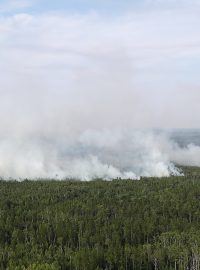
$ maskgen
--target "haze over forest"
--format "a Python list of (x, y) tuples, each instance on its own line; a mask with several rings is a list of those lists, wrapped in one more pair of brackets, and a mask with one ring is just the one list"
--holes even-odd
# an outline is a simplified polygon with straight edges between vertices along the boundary
[(199, 118), (200, 112), (200, 79), (199, 75), (200, 61), (200, 3), (196, 0), (149, 0), (119, 1), (79, 0), (71, 1), (5, 0), (0, 2), (0, 165), (0, 176), (5, 179), (44, 178), (76, 178), (88, 180), (98, 177), (109, 179), (118, 177), (137, 179), (141, 176), (167, 176), (180, 173), (175, 164), (200, 166)]

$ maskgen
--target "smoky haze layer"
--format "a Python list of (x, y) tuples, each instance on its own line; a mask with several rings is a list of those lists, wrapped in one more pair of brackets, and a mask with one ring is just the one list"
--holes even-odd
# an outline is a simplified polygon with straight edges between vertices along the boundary
[[(200, 146), (193, 143), (192, 138), (188, 145), (189, 136), (186, 131), (179, 131), (179, 137), (177, 131), (164, 131), (105, 129), (89, 129), (84, 131), (67, 132), (63, 135), (59, 134), (43, 134), (39, 136), (34, 134), (6, 136), (1, 138), (0, 143), (0, 174), (3, 179), (15, 179), (19, 180), (27, 178), (31, 179), (48, 178), (62, 179), (73, 178), (83, 180), (91, 180), (95, 178), (113, 179), (118, 177), (123, 178), (139, 179), (140, 176), (155, 176), (160, 177), (172, 175), (182, 175), (174, 164), (200, 166)], [(199, 131), (196, 131), (196, 136), (199, 137)], [(183, 145), (183, 137), (187, 139)]]
[[(4, 15), (0, 15), (0, 98), (1, 102), (0, 111), (0, 132), (5, 129), (10, 133), (24, 133), (24, 128), (33, 134), (49, 133), (54, 127), (57, 133), (76, 128), (80, 130), (108, 128), (146, 128), (159, 127), (163, 128), (180, 127), (199, 127), (200, 101), (199, 62), (200, 48), (200, 18), (199, 14), (200, 6), (191, 1), (170, 1), (171, 2), (184, 2), (186, 5), (168, 7), (164, 6), (153, 8), (144, 7), (138, 10), (131, 9), (115, 16), (104, 15), (97, 12), (89, 12), (84, 14), (46, 13), (38, 14), (20, 13)], [(166, 1), (155, 1), (159, 4)]]
[(167, 176), (171, 174), (180, 174), (174, 164), (189, 165), (200, 165), (200, 146), (185, 132), (187, 140), (168, 131), (150, 131), (149, 128), (155, 127), (166, 128), (177, 127), (193, 128), (199, 126), (200, 104), (199, 58), (200, 52), (200, 6), (196, 0), (187, 1), (182, 1), (159, 1), (149, 1), (138, 9), (129, 9), (119, 14), (98, 13), (98, 10), (84, 13), (53, 12), (14, 12), (3, 14), (6, 7), (0, 3), (0, 177), (7, 179), (13, 178), (18, 179), (56, 178), (58, 179), (73, 178), (88, 180), (98, 177), (109, 179), (118, 177), (137, 179), (141, 176)]

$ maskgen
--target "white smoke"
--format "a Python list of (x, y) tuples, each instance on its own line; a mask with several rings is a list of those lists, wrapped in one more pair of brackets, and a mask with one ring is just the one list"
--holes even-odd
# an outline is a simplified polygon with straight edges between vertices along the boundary
[[(200, 103), (199, 76), (196, 65), (200, 52), (200, 25), (199, 7), (191, 3), (180, 8), (170, 9), (163, 8), (130, 10), (121, 15), (111, 16), (91, 12), (84, 14), (67, 14), (53, 13), (31, 14), (27, 13), (0, 15), (0, 167), (0, 176), (5, 179), (74, 178), (85, 180), (96, 178), (112, 179), (117, 177), (137, 179), (141, 176), (158, 176), (181, 175), (175, 164), (200, 166), (200, 146), (189, 144), (181, 147), (165, 133), (145, 130), (133, 130), (133, 128), (169, 127), (194, 127), (199, 126)], [(0, 4), (0, 11), (7, 9)], [(186, 111), (185, 104), (191, 109)], [(9, 9), (13, 9), (12, 4)]]
[(81, 132), (68, 133), (64, 136), (38, 137), (34, 136), (5, 138), (1, 138), (0, 143), (0, 174), (3, 179), (24, 179), (53, 178), (58, 179), (73, 178), (83, 180), (90, 180), (96, 178), (102, 178), (107, 180), (115, 178), (129, 179), (138, 179), (142, 176), (152, 177), (153, 176), (161, 177), (173, 175), (181, 175), (181, 171), (173, 164), (200, 166), (200, 147), (192, 144), (182, 147), (172, 140), (168, 134), (163, 132), (142, 130), (107, 130), (88, 130)]

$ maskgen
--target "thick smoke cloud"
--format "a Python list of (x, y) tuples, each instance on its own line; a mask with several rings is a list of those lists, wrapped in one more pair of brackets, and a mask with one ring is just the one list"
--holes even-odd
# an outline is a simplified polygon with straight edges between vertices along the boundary
[(182, 147), (171, 139), (169, 134), (158, 131), (120, 130), (88, 130), (81, 133), (71, 133), (70, 136), (54, 136), (46, 138), (37, 136), (22, 138), (14, 138), (2, 139), (0, 145), (0, 170), (2, 178), (10, 179), (10, 177), (18, 179), (31, 178), (29, 179), (48, 178), (55, 178), (59, 179), (74, 178), (84, 180), (90, 180), (96, 178), (110, 179), (119, 177), (124, 178), (139, 179), (140, 176), (157, 176), (159, 177), (173, 175), (181, 175), (180, 171), (175, 167), (174, 163), (181, 165), (193, 165), (200, 166), (200, 147), (196, 145), (187, 145)]
[(199, 125), (200, 106), (199, 77), (198, 71), (200, 31), (199, 5), (188, 7), (184, 5), (180, 9), (162, 8), (157, 4), (155, 9), (147, 8), (129, 11), (122, 15), (112, 16), (100, 15), (94, 12), (82, 15), (50, 14), (31, 15), (26, 13), (12, 15), (0, 16), (0, 176), (7, 179), (12, 178), (22, 179), (27, 178), (56, 178), (61, 179), (73, 177), (87, 180), (97, 177), (108, 179), (119, 177), (137, 179), (141, 176), (166, 176), (180, 173), (173, 164), (200, 165), (200, 147), (192, 144), (180, 146), (165, 133), (148, 131), (148, 128), (195, 127)]

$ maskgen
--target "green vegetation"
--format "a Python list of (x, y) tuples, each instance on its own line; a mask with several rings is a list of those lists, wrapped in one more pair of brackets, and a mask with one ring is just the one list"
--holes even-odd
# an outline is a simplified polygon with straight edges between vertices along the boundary
[(38, 181), (10, 182), (0, 181), (0, 269), (37, 270), (73, 269), (82, 270), (119, 269), (124, 270), (131, 269), (200, 269), (200, 168), (184, 168), (186, 177), (179, 177), (143, 179), (139, 181), (127, 180), (114, 180), (110, 182), (98, 180), (89, 182), (67, 181)]

